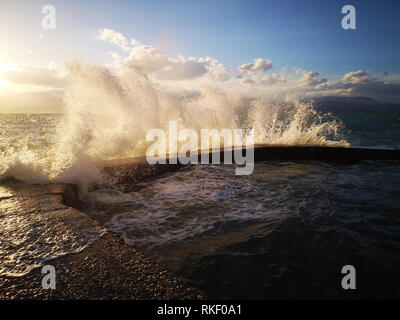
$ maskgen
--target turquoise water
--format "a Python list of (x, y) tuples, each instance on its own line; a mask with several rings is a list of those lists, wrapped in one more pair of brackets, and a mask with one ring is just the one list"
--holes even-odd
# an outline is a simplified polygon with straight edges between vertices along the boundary
[(352, 146), (382, 147), (395, 148), (400, 148), (400, 113), (340, 113), (336, 114), (343, 122), (346, 128), (350, 130), (348, 136), (348, 140)]

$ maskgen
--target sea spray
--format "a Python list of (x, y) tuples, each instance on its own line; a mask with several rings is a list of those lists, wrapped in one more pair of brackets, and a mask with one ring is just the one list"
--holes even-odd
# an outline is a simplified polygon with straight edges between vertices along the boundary
[[(85, 191), (88, 185), (100, 179), (101, 175), (95, 164), (99, 160), (113, 159), (144, 155), (149, 144), (146, 140), (146, 134), (150, 129), (158, 128), (167, 131), (169, 121), (177, 121), (178, 129), (190, 128), (200, 132), (201, 129), (214, 129), (254, 128), (255, 144), (316, 145), (346, 145), (341, 122), (330, 115), (318, 112), (313, 105), (301, 102), (293, 97), (271, 102), (267, 99), (243, 96), (231, 89), (222, 90), (208, 86), (193, 92), (189, 95), (178, 88), (174, 89), (163, 87), (139, 68), (129, 65), (124, 66), (118, 74), (105, 67), (86, 65), (75, 62), (68, 65), (69, 83), (64, 95), (65, 112), (57, 122), (56, 128), (45, 148), (40, 145), (31, 147), (35, 143), (34, 138), (28, 143), (29, 147), (14, 149), (12, 143), (2, 143), (0, 163), (1, 177), (14, 175), (17, 179), (41, 182), (47, 180), (80, 184), (80, 188)], [(35, 173), (29, 179), (25, 179), (27, 173), (19, 174), (23, 170), (16, 167)]]
[(48, 170), (46, 170), (54, 159), (54, 147), (55, 141), (54, 136), (57, 123), (60, 117), (59, 115), (45, 114), (0, 114), (0, 180), (7, 178), (14, 178), (29, 182), (44, 182), (48, 181)]
[(349, 145), (345, 139), (346, 129), (341, 122), (330, 114), (317, 111), (315, 106), (311, 103), (307, 102), (300, 102), (296, 97), (288, 96), (282, 101), (271, 102), (267, 103), (261, 100), (256, 99), (251, 102), (250, 114), (251, 124), (256, 134), (255, 140), (257, 144), (307, 145), (342, 146)]

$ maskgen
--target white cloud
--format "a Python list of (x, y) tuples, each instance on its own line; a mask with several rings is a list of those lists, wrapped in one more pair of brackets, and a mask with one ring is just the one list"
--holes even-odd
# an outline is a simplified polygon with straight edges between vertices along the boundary
[(240, 83), (245, 86), (254, 85), (256, 82), (253, 80), (249, 78), (244, 78), (240, 80)]
[[(330, 80), (318, 71), (309, 71), (297, 68), (282, 68), (279, 74), (266, 74), (272, 67), (272, 63), (269, 59), (263, 58), (254, 59), (252, 63), (245, 63), (236, 68), (237, 73), (226, 67), (216, 59), (211, 57), (171, 57), (158, 47), (142, 44), (134, 39), (129, 40), (120, 33), (103, 27), (99, 32), (98, 38), (118, 46), (130, 54), (124, 56), (114, 53), (110, 53), (113, 59), (112, 67), (118, 69), (128, 66), (134, 66), (141, 69), (154, 80), (164, 84), (174, 86), (174, 81), (191, 80), (199, 80), (190, 84), (191, 89), (199, 88), (204, 85), (218, 86), (221, 82), (226, 82), (225, 87), (232, 89), (237, 86), (247, 90), (281, 93), (289, 92), (310, 95), (332, 94), (339, 95), (363, 95), (368, 96), (375, 95), (380, 97), (400, 95), (400, 81), (394, 81), (400, 78), (395, 75), (384, 75), (379, 78), (372, 78), (367, 71), (360, 70), (347, 73), (339, 80)], [(182, 87), (184, 83), (180, 82), (178, 86)]]
[(265, 72), (272, 68), (272, 63), (269, 59), (257, 58), (259, 59), (254, 59), (253, 63), (249, 63), (243, 64), (242, 65), (238, 67), (238, 70), (239, 74), (257, 74)]
[(205, 63), (207, 70), (208, 70), (207, 75), (210, 78), (217, 81), (222, 82), (229, 80), (230, 76), (230, 71), (222, 64), (217, 62), (219, 61), (215, 59), (210, 57), (206, 57), (208, 58), (200, 58), (199, 61)]
[(268, 85), (273, 85), (286, 82), (286, 80), (285, 76), (277, 74), (273, 74), (269, 75), (265, 75), (260, 81), (261, 84)]
[(195, 78), (201, 77), (207, 73), (206, 63), (199, 61), (194, 58), (190, 58), (186, 59), (182, 58), (183, 59), (170, 59), (170, 64), (166, 67), (158, 71), (156, 75), (158, 79), (165, 80), (191, 80)]
[(109, 42), (109, 43), (117, 45), (125, 51), (130, 51), (131, 49), (128, 45), (128, 40), (120, 33), (111, 29), (107, 28), (101, 28), (99, 31), (98, 35), (95, 37), (101, 40)]
[[(170, 57), (156, 46), (144, 45), (134, 39), (129, 42), (121, 33), (107, 28), (101, 28), (96, 38), (103, 40), (121, 47), (125, 51), (129, 52), (129, 57), (122, 59), (117, 53), (109, 53), (115, 61), (110, 65), (117, 68), (122, 66), (123, 62), (128, 65), (137, 67), (149, 74), (152, 74), (156, 79), (161, 80), (175, 81), (182, 80), (191, 80), (202, 77), (208, 78), (220, 82), (225, 81), (229, 79), (229, 71), (224, 65), (219, 63), (216, 59), (209, 57), (204, 57), (196, 58), (192, 57), (186, 58), (182, 56), (175, 58)], [(128, 43), (132, 46), (131, 48)]]
[(318, 72), (304, 72), (304, 75), (300, 82), (307, 90), (305, 94), (314, 96), (323, 95), (358, 96), (371, 97), (384, 102), (387, 101), (398, 102), (400, 98), (400, 86), (399, 81), (393, 82), (382, 81), (381, 79), (373, 78), (370, 75), (367, 71), (359, 70), (351, 72), (345, 74), (340, 80), (330, 81), (326, 79), (317, 79), (322, 74)]
[(309, 71), (310, 72), (304, 71), (303, 72), (303, 77), (299, 80), (299, 84), (303, 87), (313, 87), (326, 83), (328, 80), (325, 78), (320, 79), (319, 77), (323, 74), (321, 72)]
[(52, 64), (48, 67), (22, 67), (18, 70), (11, 70), (1, 71), (0, 74), (3, 80), (8, 81), (15, 84), (25, 84), (58, 88), (65, 86), (65, 79), (61, 73), (54, 69)]
[(365, 83), (370, 81), (371, 80), (367, 72), (365, 71), (359, 70), (357, 71), (348, 73), (344, 75), (342, 79), (344, 82), (357, 83)]
[(169, 66), (170, 65), (170, 61), (167, 55), (156, 47), (154, 46), (142, 45), (138, 45), (132, 49), (129, 57), (126, 61), (128, 64), (136, 66), (143, 69), (147, 72), (153, 72), (158, 71)]

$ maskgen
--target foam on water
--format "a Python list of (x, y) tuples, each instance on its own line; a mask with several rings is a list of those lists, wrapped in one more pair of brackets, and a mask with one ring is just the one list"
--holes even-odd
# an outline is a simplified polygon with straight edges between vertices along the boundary
[[(140, 191), (125, 193), (116, 192), (110, 195), (109, 190), (98, 190), (89, 194), (85, 202), (90, 205), (85, 211), (102, 221), (105, 226), (117, 232), (121, 233), (128, 244), (152, 246), (164, 244), (169, 241), (175, 241), (195, 237), (213, 228), (217, 223), (228, 223), (232, 221), (258, 219), (267, 213), (258, 200), (252, 201), (254, 197), (261, 196), (262, 192), (259, 187), (246, 177), (234, 176), (234, 166), (224, 165), (216, 165), (204, 166), (200, 165), (182, 169), (177, 173), (167, 175), (152, 182), (139, 184)], [(243, 199), (239, 204), (235, 199)]]
[(193, 281), (214, 298), (258, 298), (276, 295), (283, 283), (296, 283), (296, 285), (282, 288), (282, 295), (304, 297), (310, 287), (327, 296), (325, 282), (332, 277), (332, 289), (337, 287), (337, 276), (345, 263), (353, 263), (367, 269), (369, 277), (374, 278), (374, 270), (381, 270), (382, 274), (399, 270), (399, 222), (400, 198), (399, 161), (369, 161), (348, 165), (308, 161), (304, 162), (258, 162), (251, 176), (234, 176), (234, 165), (192, 165), (158, 179), (141, 183), (135, 192), (123, 193), (100, 190), (90, 192), (83, 210), (103, 225), (121, 234), (126, 242), (144, 251), (153, 258), (167, 265), (173, 270)]
[[(234, 176), (234, 165), (196, 165), (182, 169), (178, 172), (169, 174), (156, 180), (138, 184), (138, 190), (128, 193), (112, 192), (104, 189), (89, 193), (84, 210), (110, 229), (122, 233), (127, 243), (145, 246), (155, 246), (182, 240), (186, 238), (194, 239), (219, 225), (228, 225), (233, 222), (265, 220), (269, 215), (281, 216), (292, 213), (299, 214), (298, 208), (304, 206), (304, 202), (312, 202), (326, 191), (335, 195), (334, 199), (349, 198), (347, 194), (353, 190), (357, 190), (357, 183), (373, 188), (376, 177), (387, 177), (390, 169), (380, 173), (385, 164), (366, 164), (343, 167), (320, 163), (288, 163), (258, 163), (254, 174), (250, 176)], [(392, 186), (388, 185), (384, 192), (394, 192)], [(368, 165), (375, 170), (367, 175)], [(366, 195), (371, 196), (371, 190), (362, 190)], [(330, 201), (329, 199), (320, 199), (319, 202)], [(362, 194), (357, 201), (363, 202)], [(396, 168), (397, 164), (387, 164)], [(316, 212), (322, 209), (317, 207)]]
[(97, 239), (104, 233), (104, 229), (86, 215), (61, 204), (61, 195), (53, 192), (59, 192), (50, 185), (42, 186), (28, 186), (21, 183), (8, 183), (0, 186), (0, 276), (22, 276), (34, 269), (43, 266), (48, 261), (72, 253), (80, 252)]

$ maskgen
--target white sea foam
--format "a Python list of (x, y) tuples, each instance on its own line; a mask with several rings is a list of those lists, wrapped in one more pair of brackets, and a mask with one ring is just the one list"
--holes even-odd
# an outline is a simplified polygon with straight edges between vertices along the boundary
[(161, 245), (174, 241), (201, 236), (206, 232), (214, 230), (218, 225), (260, 219), (266, 215), (274, 213), (275, 208), (264, 208), (260, 203), (260, 199), (269, 198), (264, 193), (264, 189), (259, 187), (247, 177), (234, 176), (234, 165), (212, 165), (208, 166), (194, 166), (144, 184), (140, 190), (126, 194), (120, 193), (111, 194), (106, 190), (99, 190), (89, 194), (86, 200), (88, 208), (86, 212), (101, 220), (106, 227), (123, 235), (126, 244), (150, 247)]
[[(50, 186), (38, 187), (29, 187), (23, 190), (24, 184), (12, 185), (5, 184), (0, 187), (0, 232), (1, 236), (0, 247), (0, 276), (22, 276), (34, 269), (43, 266), (46, 262), (65, 255), (82, 251), (102, 235), (106, 231), (94, 221), (79, 211), (69, 209), (61, 204), (61, 195), (53, 194)], [(35, 195), (34, 200), (31, 195)]]

